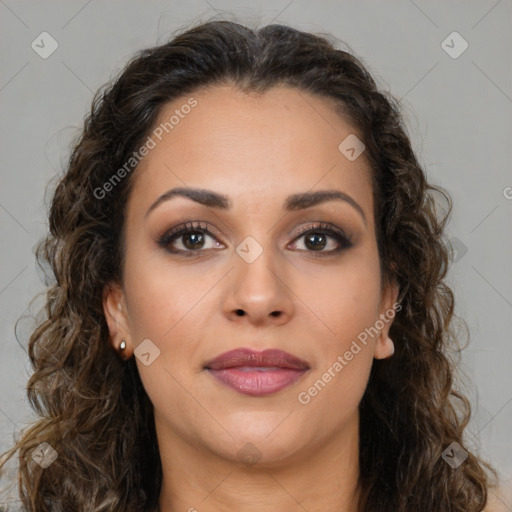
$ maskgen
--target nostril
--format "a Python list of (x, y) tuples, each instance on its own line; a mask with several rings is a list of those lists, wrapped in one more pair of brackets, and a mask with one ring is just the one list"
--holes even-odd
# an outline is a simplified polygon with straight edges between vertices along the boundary
[(237, 311), (236, 309), (236, 313), (238, 316), (242, 316), (244, 315), (244, 311), (240, 309), (238, 309)]

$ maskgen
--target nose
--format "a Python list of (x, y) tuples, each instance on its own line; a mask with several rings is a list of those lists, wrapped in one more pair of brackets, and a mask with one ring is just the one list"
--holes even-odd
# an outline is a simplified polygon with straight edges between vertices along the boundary
[(293, 314), (294, 309), (293, 294), (287, 282), (287, 275), (283, 266), (277, 266), (272, 259), (271, 249), (263, 251), (257, 259), (249, 263), (235, 253), (234, 257), (235, 261), (235, 267), (229, 274), (228, 283), (223, 306), (224, 313), (230, 321), (246, 322), (255, 325), (281, 325), (289, 321)]

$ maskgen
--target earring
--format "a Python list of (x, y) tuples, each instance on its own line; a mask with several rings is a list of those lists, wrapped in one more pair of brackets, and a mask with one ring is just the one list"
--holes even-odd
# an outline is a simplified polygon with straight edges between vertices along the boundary
[(126, 342), (123, 338), (121, 342), (121, 343), (119, 347), (119, 348), (121, 351), (125, 350), (126, 346)]
[(388, 357), (390, 357), (394, 354), (395, 350), (394, 344), (392, 339), (389, 336), (386, 341), (389, 347), (390, 353)]

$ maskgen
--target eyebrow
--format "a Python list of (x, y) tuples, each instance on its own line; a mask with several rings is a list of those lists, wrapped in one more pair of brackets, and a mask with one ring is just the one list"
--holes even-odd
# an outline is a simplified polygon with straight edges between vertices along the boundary
[[(204, 189), (185, 187), (178, 187), (169, 190), (157, 198), (157, 200), (150, 206), (145, 215), (145, 219), (159, 205), (175, 197), (185, 197), (205, 206), (223, 210), (227, 210), (231, 208), (232, 204), (228, 196)], [(284, 209), (288, 211), (294, 211), (309, 208), (328, 201), (336, 200), (340, 200), (349, 204), (360, 213), (366, 225), (366, 218), (365, 213), (361, 206), (349, 195), (341, 191), (335, 190), (319, 190), (321, 191), (299, 193), (291, 195), (287, 198), (284, 205)]]

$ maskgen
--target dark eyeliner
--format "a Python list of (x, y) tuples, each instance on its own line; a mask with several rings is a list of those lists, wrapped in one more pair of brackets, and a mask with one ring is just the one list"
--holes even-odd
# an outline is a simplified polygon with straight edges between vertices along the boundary
[(302, 251), (320, 257), (325, 257), (340, 253), (340, 252), (353, 246), (352, 238), (339, 229), (330, 224), (321, 222), (318, 224), (301, 229), (294, 239), (294, 242), (305, 235), (312, 233), (317, 234), (324, 234), (329, 236), (339, 243), (339, 247), (330, 251), (312, 251), (314, 250)]
[[(332, 226), (331, 224), (321, 222), (316, 224), (310, 225), (300, 230), (295, 236), (292, 243), (304, 236), (311, 233), (327, 235), (333, 239), (339, 244), (338, 248), (328, 251), (301, 250), (301, 252), (306, 252), (315, 256), (323, 257), (331, 256), (340, 252), (353, 246), (352, 239), (341, 230)], [(170, 248), (170, 244), (184, 234), (188, 234), (196, 232), (206, 234), (216, 239), (217, 235), (208, 229), (208, 224), (199, 222), (189, 222), (177, 226), (163, 233), (158, 239), (158, 245), (173, 254), (180, 254), (188, 256), (192, 256), (196, 253), (204, 252), (204, 249), (190, 250), (175, 250)]]
[(216, 238), (216, 235), (209, 230), (206, 223), (201, 224), (201, 222), (189, 222), (177, 226), (163, 233), (158, 239), (158, 245), (171, 253), (176, 254), (192, 253), (199, 252), (205, 249), (198, 249), (197, 251), (191, 250), (187, 251), (170, 249), (169, 247), (171, 243), (182, 235), (197, 232), (210, 235), (211, 237)]

